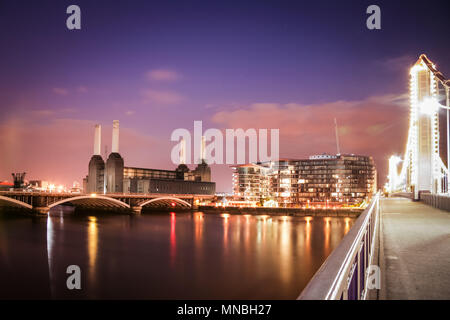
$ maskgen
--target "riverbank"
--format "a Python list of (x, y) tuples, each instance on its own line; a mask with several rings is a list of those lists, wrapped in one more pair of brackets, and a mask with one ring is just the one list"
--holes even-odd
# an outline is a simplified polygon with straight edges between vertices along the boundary
[(260, 207), (221, 207), (199, 206), (197, 211), (201, 211), (207, 214), (210, 213), (218, 213), (241, 214), (261, 215), (284, 216), (307, 216), (330, 217), (352, 217), (356, 218), (364, 209), (360, 208), (356, 208), (322, 209), (312, 209), (290, 208), (282, 208)]
[[(284, 216), (290, 216), (303, 217), (307, 216), (328, 217), (348, 217), (357, 218), (363, 210), (359, 208), (321, 209), (282, 208), (254, 207), (222, 207), (200, 206), (197, 208), (188, 209), (172, 208), (145, 208), (142, 210), (142, 214), (150, 214), (155, 211), (160, 212), (185, 212), (200, 211), (206, 214), (221, 214), (246, 215), (244, 214), (255, 215)], [(72, 213), (82, 212), (93, 215), (106, 213), (119, 215), (123, 214), (127, 215), (130, 214), (129, 210), (109, 209), (108, 210), (96, 209), (77, 208), (69, 207)], [(7, 213), (15, 215), (30, 216), (35, 217), (31, 210), (20, 208), (0, 208), (0, 213)], [(54, 208), (52, 212), (64, 210), (67, 210), (67, 206), (61, 206), (65, 208)]]

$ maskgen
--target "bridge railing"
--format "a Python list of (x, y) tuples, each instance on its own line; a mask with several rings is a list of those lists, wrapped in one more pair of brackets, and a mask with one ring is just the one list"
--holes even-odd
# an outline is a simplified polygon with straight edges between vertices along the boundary
[(450, 196), (448, 195), (442, 195), (427, 193), (421, 193), (420, 196), (420, 201), (424, 202), (426, 204), (442, 210), (449, 211), (450, 211)]
[(379, 199), (380, 195), (376, 194), (369, 205), (365, 210), (358, 218), (350, 230), (344, 237), (339, 245), (329, 256), (302, 292), (298, 298), (300, 300), (353, 300), (366, 299), (367, 293), (367, 282), (369, 274), (369, 266), (371, 265), (375, 246), (379, 213)]

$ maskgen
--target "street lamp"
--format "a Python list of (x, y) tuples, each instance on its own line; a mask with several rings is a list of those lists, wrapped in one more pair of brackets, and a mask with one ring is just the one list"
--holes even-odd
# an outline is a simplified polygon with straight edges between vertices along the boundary
[(398, 179), (397, 165), (402, 161), (400, 157), (394, 155), (389, 158), (389, 173), (388, 178), (389, 188), (389, 192), (391, 193), (395, 192), (399, 182)]

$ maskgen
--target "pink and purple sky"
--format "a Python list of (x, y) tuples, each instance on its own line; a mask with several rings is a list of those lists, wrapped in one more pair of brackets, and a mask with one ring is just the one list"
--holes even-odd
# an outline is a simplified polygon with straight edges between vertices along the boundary
[[(370, 31), (365, 26), (367, 1), (215, 1), (76, 1), (82, 11), (82, 30), (70, 31), (65, 27), (66, 9), (72, 1), (0, 1), (0, 141), (0, 180), (11, 180), (11, 172), (27, 171), (27, 179), (40, 179), (68, 185), (85, 177), (93, 146), (94, 123), (103, 125), (102, 143), (111, 149), (111, 124), (114, 119), (120, 120), (120, 151), (127, 166), (173, 169), (169, 154), (175, 143), (170, 141), (171, 132), (179, 127), (193, 130), (194, 120), (203, 120), (203, 128), (280, 128), (280, 157), (304, 158), (317, 153), (336, 153), (334, 118), (338, 120), (341, 152), (374, 156), (379, 173), (380, 183), (385, 181), (388, 157), (392, 154), (402, 155), (406, 141), (408, 120), (408, 70), (421, 53), (426, 53), (444, 74), (450, 74), (449, 43), (445, 32), (449, 26), (445, 1), (432, 1), (426, 6), (413, 2), (378, 1), (382, 14), (382, 30)], [(213, 180), (217, 182), (217, 191), (231, 191), (231, 170), (228, 165), (213, 165)]]

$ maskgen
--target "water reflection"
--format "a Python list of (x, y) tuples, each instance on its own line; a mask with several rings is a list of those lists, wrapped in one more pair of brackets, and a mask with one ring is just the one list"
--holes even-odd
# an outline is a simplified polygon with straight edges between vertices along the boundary
[(195, 259), (196, 267), (199, 273), (203, 272), (204, 266), (204, 262), (203, 257), (204, 259), (203, 251), (204, 253), (203, 242), (203, 213), (199, 212), (197, 212), (193, 214), (194, 222), (194, 227), (195, 249)]
[(331, 218), (327, 217), (325, 218), (324, 219), (325, 222), (324, 227), (324, 253), (328, 252), (329, 251), (330, 243), (330, 224)]
[[(0, 274), (26, 269), (30, 276), (42, 278), (40, 274), (33, 275), (34, 268), (29, 268), (28, 264), (41, 265), (50, 276), (47, 285), (35, 287), (39, 290), (50, 287), (52, 298), (133, 298), (140, 299), (163, 298), (192, 299), (294, 299), (353, 224), (353, 218), (335, 218), (244, 215), (189, 213), (159, 213), (145, 214), (131, 221), (128, 216), (108, 214), (99, 215), (61, 214), (57, 212), (42, 223), (35, 223), (32, 228), (24, 228), (30, 221), (14, 222), (0, 218), (1, 254), (7, 257), (0, 262)], [(68, 291), (65, 284), (67, 278), (66, 267), (72, 264), (79, 265), (84, 273), (82, 294)], [(18, 282), (9, 282), (6, 276), (0, 287), (0, 296), (5, 296)], [(45, 259), (28, 261), (30, 252)], [(15, 237), (19, 229), (28, 237)], [(31, 290), (23, 281), (21, 291)], [(5, 264), (6, 259), (12, 261), (10, 268)]]
[(173, 269), (175, 265), (176, 253), (176, 215), (173, 211), (170, 214), (170, 264)]
[(245, 219), (245, 229), (244, 234), (245, 250), (246, 254), (248, 254), (250, 249), (250, 215), (244, 215)]
[(230, 215), (226, 213), (221, 215), (221, 216), (223, 219), (223, 238), (224, 248), (226, 252), (228, 248), (228, 237), (229, 223), (229, 219)]
[(194, 213), (194, 217), (195, 235), (195, 242), (198, 247), (201, 247), (202, 245), (203, 224), (203, 213), (199, 212), (195, 212), (197, 213)]
[(306, 271), (304, 271), (310, 273), (312, 269), (311, 270), (311, 265), (313, 260), (312, 253), (311, 237), (312, 229), (312, 217), (305, 217), (305, 222), (306, 220), (305, 227), (305, 234), (304, 253), (304, 257), (305, 263), (304, 263)]
[(94, 283), (95, 281), (97, 261), (98, 243), (98, 231), (97, 218), (93, 216), (88, 216), (88, 231), (87, 240), (88, 246), (89, 268), (89, 274), (90, 280)]
[(292, 243), (291, 238), (292, 237), (291, 232), (291, 224), (286, 221), (288, 220), (283, 219), (280, 226), (280, 224), (277, 225), (281, 228), (280, 232), (281, 236), (281, 241), (279, 241), (281, 266), (280, 270), (282, 279), (285, 283), (289, 281), (291, 277), (291, 273), (292, 263), (290, 263), (289, 255), (292, 255), (291, 248)]
[(352, 222), (352, 219), (347, 217), (346, 219), (345, 217), (345, 227), (344, 232), (347, 233), (350, 229), (350, 222)]
[(53, 259), (54, 235), (54, 230), (52, 218), (49, 215), (47, 218), (47, 252), (48, 266), (48, 270), (50, 282), (50, 292), (53, 297), (54, 293), (54, 277), (52, 276), (54, 267), (52, 261), (53, 263)]

